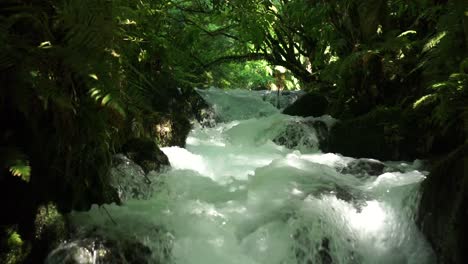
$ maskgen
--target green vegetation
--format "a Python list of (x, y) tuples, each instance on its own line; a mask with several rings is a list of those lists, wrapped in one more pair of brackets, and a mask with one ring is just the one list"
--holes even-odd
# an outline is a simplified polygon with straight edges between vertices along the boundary
[[(376, 129), (385, 135), (381, 146), (402, 144), (422, 133), (413, 155), (431, 156), (446, 153), (467, 140), (468, 123), (468, 10), (464, 0), (364, 1), (352, 0), (336, 1), (284, 0), (137, 0), (62, 0), (58, 1), (6, 0), (0, 3), (0, 197), (8, 216), (0, 220), (0, 228), (10, 251), (19, 252), (16, 261), (7, 256), (9, 263), (24, 261), (22, 254), (36, 241), (34, 219), (43, 206), (53, 202), (61, 213), (73, 210), (87, 210), (92, 203), (103, 204), (117, 201), (115, 190), (108, 185), (112, 154), (120, 151), (136, 138), (147, 139), (159, 145), (182, 145), (190, 127), (189, 119), (203, 105), (191, 88), (216, 86), (222, 88), (267, 89), (302, 89), (320, 94), (329, 101), (328, 112), (339, 118), (369, 122), (366, 117), (379, 120)], [(384, 119), (400, 111), (402, 120)], [(391, 149), (390, 157), (407, 157), (395, 154), (400, 150)], [(167, 135), (159, 133), (160, 127), (169, 128)]]

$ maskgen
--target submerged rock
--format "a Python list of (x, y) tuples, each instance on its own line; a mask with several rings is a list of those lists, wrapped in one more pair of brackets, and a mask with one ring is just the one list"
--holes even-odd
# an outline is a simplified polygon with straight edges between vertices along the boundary
[[(336, 263), (334, 260), (331, 245), (333, 242), (328, 236), (318, 237), (314, 236), (314, 230), (309, 227), (299, 227), (292, 236), (294, 243), (293, 249), (294, 253), (297, 263), (312, 264), (318, 263), (321, 264), (331, 264)], [(362, 262), (357, 259), (359, 259), (353, 251), (350, 251), (346, 253), (345, 258), (347, 262), (345, 263), (355, 264)], [(351, 243), (351, 239), (348, 238), (347, 241)]]
[(316, 135), (319, 142), (319, 148), (323, 151), (327, 151), (328, 149), (329, 132), (330, 130), (329, 126), (323, 121), (319, 120), (314, 120), (316, 121), (312, 121), (312, 126), (315, 130)]
[(264, 91), (261, 92), (263, 92), (262, 99), (267, 102), (268, 102), (279, 109), (283, 109), (288, 106), (295, 102), (298, 98), (304, 94), (305, 93), (301, 90), (297, 91), (281, 91), (278, 96), (278, 91), (273, 91), (268, 90)]
[(342, 169), (341, 173), (357, 175), (370, 176), (378, 176), (384, 173), (385, 165), (385, 164), (377, 160), (361, 158), (362, 159), (358, 159), (354, 160), (347, 164), (347, 166)]
[(216, 124), (216, 114), (213, 108), (211, 107), (203, 109), (202, 109), (199, 116), (200, 116), (197, 120), (199, 124), (203, 127), (207, 127), (211, 128), (215, 126)]
[(321, 116), (325, 114), (328, 107), (328, 100), (323, 96), (317, 93), (308, 93), (298, 98), (293, 104), (292, 104), (287, 107), (283, 110), (283, 114), (306, 117), (312, 116), (316, 117)]
[(286, 147), (290, 149), (296, 149), (307, 152), (309, 151), (326, 150), (328, 146), (328, 139), (329, 129), (327, 124), (321, 120), (312, 119), (308, 120), (296, 120), (292, 121), (285, 126), (282, 130), (273, 140), (276, 144)]
[(302, 151), (313, 150), (318, 150), (319, 146), (319, 142), (314, 132), (312, 125), (305, 122), (297, 121), (293, 121), (285, 126), (284, 129), (272, 140), (277, 144), (283, 146), (290, 149), (298, 149)]
[(468, 144), (464, 144), (436, 165), (422, 186), (422, 195), (419, 208), (418, 225), (431, 244), (437, 255), (438, 259), (438, 263), (453, 264), (457, 264), (468, 263), (468, 257), (466, 253), (468, 250), (468, 227), (466, 223), (468, 222)]

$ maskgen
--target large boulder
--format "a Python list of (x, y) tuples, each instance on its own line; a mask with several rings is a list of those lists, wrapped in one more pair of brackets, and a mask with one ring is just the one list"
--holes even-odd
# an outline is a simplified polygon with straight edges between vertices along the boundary
[(144, 171), (141, 166), (138, 165), (123, 154), (118, 154), (113, 157), (113, 165), (110, 172), (111, 176), (110, 183), (116, 191), (118, 195), (119, 200), (119, 204), (127, 201), (130, 199), (147, 199), (151, 196), (152, 192), (152, 181)]
[(185, 142), (191, 129), (192, 129), (192, 125), (188, 116), (182, 113), (177, 113), (173, 112), (175, 113), (166, 114), (159, 116), (154, 122), (152, 126), (152, 131), (151, 136), (157, 139), (158, 145), (162, 147), (169, 146), (174, 146), (185, 147)]
[(283, 114), (306, 117), (311, 116), (317, 117), (325, 114), (328, 107), (328, 100), (323, 96), (317, 93), (313, 92), (308, 92), (310, 93), (305, 94), (297, 99), (294, 103), (290, 105), (283, 110)]
[[(367, 115), (364, 116), (339, 122), (333, 126), (330, 132), (329, 145), (329, 152), (339, 153), (348, 156), (360, 158), (374, 158), (382, 160), (399, 159), (399, 150), (397, 144), (400, 138), (397, 133), (390, 133), (385, 130), (392, 127), (391, 123), (384, 117)], [(398, 127), (393, 127), (394, 129), (398, 129)], [(390, 136), (396, 136), (392, 139)], [(389, 126), (384, 122), (388, 122)]]
[(161, 169), (165, 166), (169, 166), (169, 161), (166, 155), (163, 153), (152, 139), (142, 138), (132, 138), (126, 142), (122, 148), (122, 152), (126, 155), (132, 160), (136, 163), (141, 166), (145, 173), (147, 173), (150, 171), (157, 171)]
[(418, 224), (420, 228), (430, 242), (438, 257), (438, 263), (451, 264), (455, 264), (468, 263), (468, 257), (465, 252), (468, 252), (468, 214), (468, 143), (466, 143), (454, 151), (444, 159), (435, 165), (427, 179), (422, 186), (422, 196), (419, 209)]
[(335, 124), (330, 131), (329, 140), (329, 147), (326, 151), (331, 152), (340, 153), (346, 156), (361, 158), (373, 158), (381, 160), (411, 160), (431, 157), (449, 152), (465, 142), (465, 136), (462, 130), (452, 124), (442, 128), (436, 125), (430, 120), (432, 108), (420, 110), (408, 109), (402, 109), (399, 107), (378, 107), (372, 111), (360, 116), (343, 120)]
[(329, 128), (325, 122), (321, 120), (293, 120), (285, 126), (281, 132), (271, 141), (275, 142), (278, 145), (284, 146), (290, 149), (297, 149), (304, 152), (308, 152), (310, 151), (314, 152), (318, 150), (318, 149), (322, 150), (327, 149)]
[(327, 151), (341, 154), (352, 157), (361, 158), (372, 158), (382, 160), (411, 160), (424, 157), (428, 153), (427, 141), (422, 124), (416, 117), (403, 111), (398, 108), (377, 108), (376, 110), (361, 116), (341, 121), (335, 124), (331, 129), (328, 143), (329, 143)]
[(304, 121), (292, 121), (285, 126), (282, 130), (272, 141), (279, 145), (283, 146), (290, 149), (297, 149), (303, 152), (316, 151), (319, 149), (319, 141), (312, 125)]

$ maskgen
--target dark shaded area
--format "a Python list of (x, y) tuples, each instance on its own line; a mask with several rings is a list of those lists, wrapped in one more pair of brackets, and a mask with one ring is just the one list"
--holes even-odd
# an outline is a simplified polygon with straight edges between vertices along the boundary
[(466, 224), (468, 221), (468, 144), (465, 144), (458, 148), (435, 164), (428, 178), (423, 184), (422, 188), (423, 192), (419, 209), (418, 224), (423, 232), (426, 236), (436, 252), (438, 257), (438, 263), (454, 264), (455, 263), (468, 263), (468, 257), (465, 252), (468, 252), (468, 227)]
[(170, 165), (167, 156), (159, 149), (154, 140), (142, 138), (134, 138), (127, 141), (122, 148), (122, 152), (128, 156), (132, 160), (142, 167), (145, 173), (147, 173), (150, 171), (158, 171), (164, 166)]
[(442, 155), (459, 146), (465, 141), (465, 135), (463, 131), (459, 126), (464, 124), (456, 123), (450, 127), (438, 128), (432, 123), (423, 121), (428, 112), (405, 111), (395, 107), (393, 108), (378, 108), (367, 114), (354, 118), (344, 120), (339, 122), (332, 127), (329, 137), (329, 143), (327, 151), (338, 153), (348, 156), (362, 158), (374, 158), (382, 160), (413, 160), (417, 158), (428, 158)]
[(283, 110), (283, 114), (306, 117), (311, 116), (318, 117), (323, 115), (327, 112), (328, 102), (324, 96), (317, 93), (307, 93), (299, 98), (292, 104), (287, 107)]

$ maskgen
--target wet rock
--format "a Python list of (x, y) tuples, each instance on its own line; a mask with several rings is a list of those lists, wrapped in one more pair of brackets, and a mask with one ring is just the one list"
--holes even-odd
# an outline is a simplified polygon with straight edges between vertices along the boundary
[(278, 98), (278, 94), (277, 91), (272, 91), (266, 90), (268, 91), (262, 91), (263, 93), (262, 100), (268, 102), (274, 106), (279, 109), (283, 109), (295, 102), (299, 97), (305, 94), (303, 91), (281, 91)]
[(284, 146), (290, 149), (297, 149), (303, 151), (315, 151), (319, 149), (326, 150), (328, 145), (328, 127), (324, 121), (318, 120), (302, 120), (300, 121), (293, 121), (286, 125), (283, 129), (272, 141), (279, 145)]
[(188, 107), (187, 111), (194, 116), (197, 121), (201, 122), (204, 118), (204, 114), (209, 111), (210, 107), (209, 105), (202, 96), (193, 89), (185, 89), (182, 94), (189, 107)]
[[(144, 235), (134, 233), (122, 226), (108, 224), (104, 226), (98, 225), (85, 226), (79, 225), (75, 225), (72, 220), (70, 223), (71, 228), (69, 239), (64, 241), (49, 253), (44, 263), (47, 264), (115, 264), (144, 264), (148, 263), (157, 264), (169, 264), (174, 263), (172, 259), (173, 237), (163, 226), (146, 226)], [(146, 244), (147, 235), (152, 238), (150, 245)]]
[(112, 239), (96, 236), (97, 237), (92, 237), (74, 240), (70, 242), (65, 242), (49, 254), (45, 262), (47, 264), (109, 264), (113, 263), (117, 264), (134, 263), (139, 263), (143, 264), (147, 263), (151, 263), (151, 249), (138, 241), (127, 239), (112, 240)]
[(317, 117), (325, 114), (328, 107), (328, 100), (323, 96), (317, 93), (310, 92), (300, 97), (292, 104), (287, 107), (283, 110), (283, 114), (306, 117), (311, 116)]
[(337, 199), (342, 200), (350, 204), (355, 208), (357, 212), (361, 212), (363, 207), (367, 206), (367, 202), (368, 197), (361, 191), (357, 189), (352, 188), (349, 186), (342, 186), (334, 184), (333, 186), (327, 187), (323, 187), (315, 193), (316, 196), (335, 195)]
[(327, 151), (328, 149), (329, 129), (329, 128), (325, 122), (318, 120), (314, 120), (316, 121), (309, 122), (315, 130), (316, 135), (319, 142), (319, 148), (323, 151)]
[[(163, 153), (152, 139), (140, 138), (134, 138), (127, 141), (127, 143), (123, 146), (122, 151), (132, 160), (136, 163), (141, 166), (145, 173), (147, 173), (150, 171), (158, 171), (164, 167), (169, 165), (169, 161), (166, 155)], [(119, 162), (119, 156), (115, 161)]]
[(213, 108), (209, 107), (209, 108), (202, 109), (200, 112), (200, 117), (201, 118), (197, 119), (199, 123), (202, 127), (207, 127), (211, 128), (215, 126), (217, 122), (216, 119), (216, 114)]
[(130, 199), (145, 199), (149, 198), (152, 193), (151, 181), (141, 167), (123, 154), (118, 154), (114, 156), (113, 161), (114, 164), (110, 171), (111, 175), (111, 179), (110, 183), (115, 189), (118, 194), (119, 199), (120, 203), (124, 202)]
[(283, 129), (273, 140), (276, 144), (283, 146), (290, 149), (298, 149), (302, 151), (313, 150), (318, 150), (319, 146), (319, 142), (314, 130), (311, 124), (303, 122), (297, 121), (293, 121), (285, 126)]
[(361, 158), (362, 159), (357, 159), (352, 161), (345, 167), (340, 171), (341, 173), (348, 174), (367, 176), (378, 176), (384, 173), (385, 168), (385, 164), (377, 160)]
[[(326, 236), (316, 236), (317, 232), (313, 232), (315, 231), (309, 227), (301, 227), (296, 230), (292, 236), (294, 243), (293, 249), (294, 253), (297, 263), (312, 264), (331, 264), (335, 263), (332, 256), (331, 247), (332, 242), (330, 237)], [(347, 263), (354, 264), (361, 263), (356, 256), (354, 251), (348, 251), (346, 258)], [(349, 243), (352, 240), (348, 238)]]
[(438, 259), (438, 263), (457, 264), (468, 263), (468, 257), (466, 253), (468, 250), (468, 227), (466, 224), (468, 221), (468, 144), (465, 144), (451, 153), (444, 159), (436, 164), (426, 180), (422, 185), (422, 195), (419, 208), (418, 225), (429, 241), (436, 253)]

